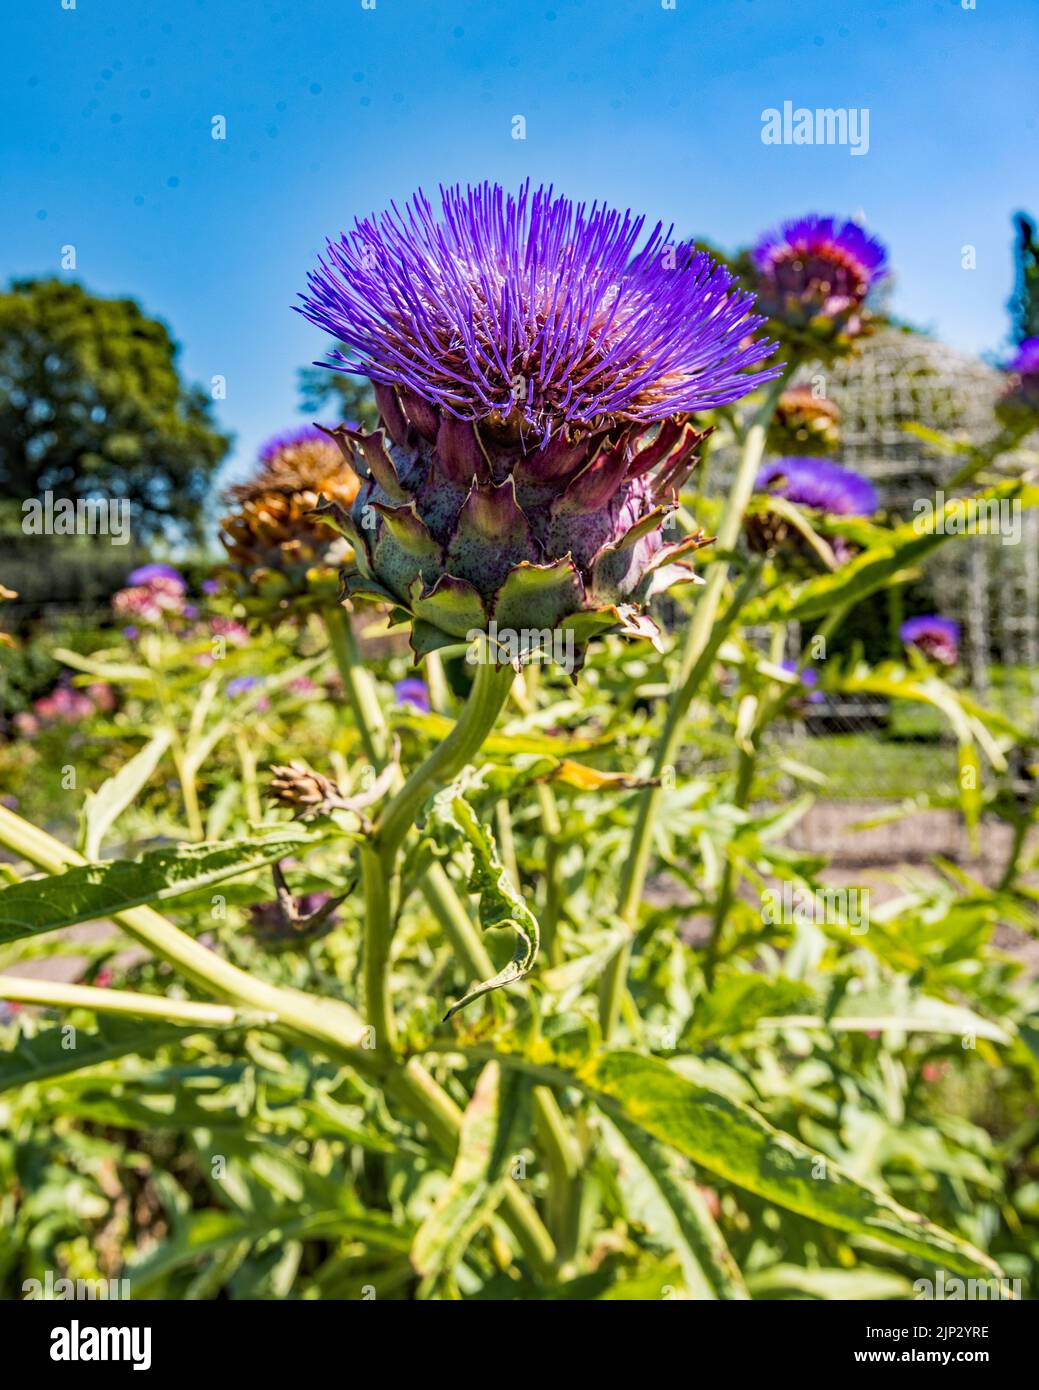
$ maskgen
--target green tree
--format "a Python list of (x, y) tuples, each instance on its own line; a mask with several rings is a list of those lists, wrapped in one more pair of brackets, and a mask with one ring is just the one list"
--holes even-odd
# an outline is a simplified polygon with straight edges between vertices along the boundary
[(135, 541), (158, 533), (196, 540), (202, 533), (201, 509), (212, 476), (229, 449), (230, 440), (214, 425), (210, 397), (200, 388), (183, 383), (176, 363), (179, 348), (164, 324), (146, 315), (133, 299), (95, 297), (79, 284), (55, 279), (16, 280), (0, 298), (0, 493), (23, 500), (51, 490), (56, 497), (127, 499), (131, 504)]
[(1014, 322), (1013, 335), (1017, 342), (1039, 335), (1039, 241), (1035, 222), (1026, 213), (1020, 212), (1016, 214), (1017, 240), (1015, 249), (1016, 281), (1010, 307)]

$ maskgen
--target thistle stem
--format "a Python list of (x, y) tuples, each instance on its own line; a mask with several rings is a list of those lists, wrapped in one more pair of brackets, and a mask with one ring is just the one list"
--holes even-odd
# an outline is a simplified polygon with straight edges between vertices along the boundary
[(562, 962), (561, 944), (558, 938), (558, 926), (561, 914), (561, 905), (559, 875), (559, 857), (562, 828), (557, 802), (550, 786), (543, 783), (538, 785), (537, 792), (545, 841), (544, 862), (545, 899), (541, 920), (542, 947), (550, 964), (556, 965)]
[[(117, 922), (132, 936), (207, 992), (266, 1013), (283, 1033), (377, 1080), (417, 1118), (427, 1125), (435, 1141), (450, 1157), (457, 1146), (461, 1115), (454, 1103), (415, 1059), (402, 1068), (375, 1050), (363, 1047), (364, 1023), (348, 1005), (259, 981), (191, 938), (150, 907), (138, 907), (114, 915)], [(0, 844), (39, 868), (52, 874), (87, 862), (80, 854), (0, 805)], [(551, 1270), (554, 1258), (554, 1244), (535, 1208), (514, 1183), (508, 1182), (503, 1192), (501, 1213), (524, 1253), (543, 1274)]]
[[(763, 733), (794, 697), (796, 687), (784, 687), (774, 699), (761, 699), (746, 745), (739, 750), (733, 804), (739, 811), (747, 808), (753, 788)], [(725, 925), (732, 905), (735, 871), (731, 859), (727, 858), (716, 903), (705, 957), (704, 972), (705, 984), (709, 990), (713, 985)], [(813, 636), (813, 641), (822, 637), (824, 654), (826, 643), (846, 616), (850, 605), (844, 604), (834, 609)], [(771, 659), (777, 665), (782, 657), (781, 641), (785, 636), (785, 629), (779, 627), (773, 635)], [(799, 679), (808, 666), (808, 651), (802, 652), (795, 673)]]
[[(712, 567), (704, 590), (697, 603), (680, 664), (678, 680), (670, 698), (667, 716), (654, 757), (653, 776), (658, 778), (673, 759), (679, 745), (682, 721), (720, 642), (716, 620), (729, 572), (728, 564), (719, 561)], [(609, 1040), (619, 1016), (638, 913), (649, 868), (653, 827), (662, 797), (661, 787), (655, 786), (643, 791), (620, 887), (619, 915), (630, 934), (606, 967), (600, 988), (600, 1022), (605, 1040)], [(772, 382), (748, 430), (717, 538), (719, 548), (724, 554), (734, 550), (764, 450), (768, 426), (792, 368)], [(727, 615), (731, 626), (739, 610), (735, 602)]]
[(242, 1016), (230, 1005), (170, 999), (160, 995), (150, 995), (128, 991), (87, 986), (44, 979), (6, 975), (0, 975), (0, 999), (50, 1007), (83, 1008), (102, 1013), (161, 1019), (170, 1022), (208, 1028), (231, 1027), (242, 1022)]
[(515, 676), (513, 668), (484, 654), (484, 658), (478, 662), (469, 697), (453, 729), (443, 742), (411, 775), (390, 802), (377, 823), (374, 838), (380, 852), (387, 860), (396, 853), (425, 802), (434, 790), (445, 785), (475, 756), (491, 731), (504, 705)]
[(361, 661), (349, 614), (343, 607), (338, 605), (323, 612), (331, 647), (367, 758), (379, 770), (385, 765), (388, 742), (387, 726), (371, 675)]
[(391, 899), (393, 868), (375, 849), (365, 846), (360, 851), (365, 907), (364, 962), (365, 1000), (368, 1024), (374, 1029), (376, 1051), (392, 1052), (396, 1039), (395, 1023), (389, 988), (389, 961), (393, 930)]

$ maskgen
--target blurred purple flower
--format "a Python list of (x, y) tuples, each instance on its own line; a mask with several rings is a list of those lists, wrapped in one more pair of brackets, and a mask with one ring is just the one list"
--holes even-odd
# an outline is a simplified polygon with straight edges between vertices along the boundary
[(1006, 390), (997, 407), (997, 412), (1005, 423), (1022, 422), (1027, 426), (1032, 424), (1034, 415), (1039, 411), (1039, 337), (1030, 337), (1020, 343), (1014, 355), (1006, 364), (1005, 369), (1009, 379)]
[(878, 511), (879, 501), (875, 488), (869, 480), (831, 460), (811, 457), (789, 457), (771, 461), (759, 470), (754, 490), (779, 495), (797, 504), (834, 515), (868, 516)]
[(921, 615), (905, 620), (900, 629), (900, 637), (905, 645), (916, 648), (927, 657), (945, 666), (954, 666), (958, 660), (961, 631), (959, 624), (953, 620), (937, 615)]
[(1032, 337), (1024, 340), (1019, 344), (1015, 354), (1007, 363), (1005, 369), (1023, 377), (1039, 377), (1039, 337)]
[(394, 687), (394, 693), (397, 704), (409, 705), (421, 712), (429, 712), (431, 707), (427, 686), (421, 678), (415, 677), (408, 677), (396, 683)]
[[(808, 702), (814, 704), (822, 703), (825, 699), (824, 693), (813, 689), (818, 684), (819, 676), (817, 671), (810, 667), (806, 667), (800, 674), (801, 685), (808, 693), (806, 697)], [(783, 670), (795, 675), (798, 671), (798, 663), (791, 660), (785, 660), (781, 664)]]
[(800, 328), (819, 318), (829, 321), (849, 337), (861, 330), (858, 312), (870, 288), (887, 273), (886, 248), (855, 222), (814, 214), (788, 221), (763, 236), (752, 250), (751, 257), (758, 274), (757, 290), (760, 308), (774, 318)]
[(234, 678), (227, 683), (226, 693), (231, 696), (236, 696), (247, 692), (262, 684), (262, 678), (247, 675)]
[(127, 577), (126, 586), (135, 586), (148, 585), (160, 580), (179, 586), (181, 593), (186, 592), (187, 584), (183, 576), (174, 568), (168, 565), (160, 563), (148, 563), (133, 570)]

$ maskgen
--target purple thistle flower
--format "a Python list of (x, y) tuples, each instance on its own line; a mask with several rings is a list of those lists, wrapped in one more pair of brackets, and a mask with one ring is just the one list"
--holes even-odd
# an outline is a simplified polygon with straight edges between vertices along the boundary
[(411, 614), (416, 654), (486, 629), (565, 629), (573, 639), (576, 670), (590, 637), (615, 628), (637, 637), (658, 635), (642, 605), (673, 584), (695, 578), (687, 557), (706, 540), (700, 533), (666, 545), (661, 528), (693, 466), (700, 438), (687, 415), (734, 401), (777, 373), (754, 370), (774, 348), (754, 338), (753, 296), (739, 291), (730, 273), (688, 245), (673, 246), (659, 224), (642, 240), (644, 218), (570, 201), (526, 184), (514, 196), (493, 185), (442, 190), (439, 215), (420, 191), (405, 207), (360, 222), (333, 244), (310, 281), (300, 313), (350, 345), (327, 366), (372, 377), (383, 428), (369, 435), (341, 426), (334, 435), (365, 479), (349, 513), (334, 505), (322, 515), (353, 542), (358, 572), (347, 580), (351, 594), (386, 601)]
[(775, 494), (797, 504), (833, 515), (868, 516), (876, 512), (879, 505), (877, 491), (869, 480), (831, 460), (811, 457), (788, 457), (771, 461), (762, 467), (755, 482), (755, 491)]
[[(808, 703), (816, 704), (821, 703), (825, 700), (824, 694), (814, 688), (818, 683), (819, 676), (817, 671), (810, 667), (806, 667), (800, 674), (800, 683), (807, 693), (806, 696)], [(792, 674), (798, 674), (798, 663), (791, 660), (783, 660), (781, 664), (782, 669)]]
[(323, 454), (335, 459), (338, 467), (341, 457), (336, 446), (330, 438), (329, 433), (316, 424), (310, 423), (272, 436), (261, 447), (258, 456), (260, 467), (268, 466), (282, 455), (291, 457), (294, 452), (310, 450), (315, 447)]
[(182, 592), (186, 591), (188, 585), (180, 572), (168, 565), (160, 563), (148, 563), (133, 570), (127, 577), (126, 582), (128, 586), (146, 586), (152, 584), (157, 580), (165, 581), (172, 585), (178, 586)]
[(408, 677), (394, 684), (394, 695), (397, 703), (403, 705), (409, 705), (421, 712), (428, 713), (431, 707), (428, 690), (425, 682), (420, 677)]
[(750, 337), (763, 320), (750, 315), (754, 297), (737, 291), (732, 274), (690, 245), (672, 246), (660, 223), (637, 250), (645, 219), (598, 205), (576, 204), (542, 187), (531, 193), (529, 181), (513, 196), (496, 185), (442, 189), (440, 217), (421, 190), (400, 210), (354, 222), (354, 229), (328, 245), (319, 270), (310, 274), (300, 313), (352, 347), (351, 356), (333, 353), (335, 370), (364, 374), (383, 386), (397, 386), (455, 418), (476, 421), (515, 414), (546, 442), (562, 425), (591, 425), (606, 416), (645, 422), (731, 403), (776, 373), (745, 374), (769, 356), (772, 347)]
[(870, 289), (887, 274), (887, 249), (855, 222), (813, 214), (786, 222), (763, 236), (751, 251), (751, 259), (757, 272), (760, 307), (773, 318), (798, 330), (813, 324), (828, 335), (834, 333), (850, 340), (863, 329), (862, 303)]
[(1039, 337), (1032, 337), (1023, 340), (1018, 346), (1015, 354), (1006, 365), (1006, 370), (1022, 377), (1034, 377), (1039, 378)]
[(1009, 378), (1006, 390), (997, 406), (997, 413), (1004, 423), (1010, 425), (1017, 423), (1030, 427), (1034, 422), (1034, 415), (1039, 412), (1039, 337), (1031, 337), (1022, 341), (1005, 368)]
[(905, 620), (900, 629), (901, 640), (907, 646), (916, 648), (927, 657), (943, 665), (954, 666), (958, 660), (961, 631), (959, 624), (953, 620), (939, 615), (921, 615)]
[(227, 683), (226, 693), (233, 697), (247, 692), (262, 684), (262, 678), (246, 675), (234, 678)]

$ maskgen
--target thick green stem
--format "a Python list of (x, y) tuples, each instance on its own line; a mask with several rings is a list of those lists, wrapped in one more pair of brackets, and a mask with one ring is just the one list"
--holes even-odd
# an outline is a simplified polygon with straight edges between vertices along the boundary
[[(472, 691), (459, 719), (445, 741), (397, 791), (381, 819), (374, 840), (362, 852), (366, 913), (365, 936), (365, 993), (369, 1019), (376, 1030), (376, 1054), (392, 1053), (395, 1031), (388, 981), (388, 963), (391, 938), (390, 891), (398, 851), (428, 795), (458, 773), (476, 754), (495, 723), (515, 678), (511, 667), (485, 660), (477, 666)], [(381, 766), (388, 743), (387, 726), (368, 673), (364, 670), (347, 624), (333, 618), (329, 626), (334, 650), (364, 746), (374, 764)], [(462, 1112), (414, 1058), (402, 1072), (392, 1068), (385, 1076), (386, 1090), (425, 1122), (435, 1140), (450, 1154), (455, 1150)], [(494, 964), (442, 865), (432, 865), (422, 880), (424, 895), (446, 934), (474, 977), (482, 980), (494, 974)], [(554, 1243), (533, 1205), (511, 1181), (504, 1188), (500, 1212), (532, 1265), (545, 1276), (551, 1272), (556, 1259)], [(439, 699), (446, 698), (446, 684), (433, 678), (431, 688)]]
[[(768, 430), (776, 405), (790, 375), (789, 371), (770, 385), (765, 398), (753, 419), (744, 440), (739, 463), (729, 493), (716, 541), (717, 547), (723, 554), (732, 552), (739, 538), (745, 513), (762, 459)], [(728, 566), (724, 563), (717, 563), (711, 567), (705, 587), (695, 606), (680, 667), (679, 683), (683, 682), (706, 645), (719, 608), (728, 576)]]
[(561, 912), (561, 898), (559, 878), (559, 858), (561, 845), (562, 825), (555, 796), (550, 786), (542, 782), (537, 789), (545, 845), (544, 861), (545, 898), (541, 918), (542, 948), (550, 965), (559, 965), (562, 961), (561, 943), (558, 938), (558, 928)]
[(651, 774), (655, 784), (641, 792), (628, 856), (621, 874), (618, 915), (630, 934), (606, 967), (600, 985), (600, 1021), (605, 1038), (609, 1038), (617, 1023), (638, 916), (650, 864), (653, 827), (664, 793), (662, 779), (666, 769), (672, 766), (679, 747), (683, 724), (691, 704), (714, 661), (718, 650), (757, 584), (760, 573), (760, 563), (755, 562), (749, 569), (727, 610), (714, 625), (707, 642), (682, 683), (675, 691), (669, 704), (664, 726), (656, 748)]
[[(671, 763), (678, 745), (681, 725), (695, 690), (707, 669), (703, 658), (718, 647), (713, 639), (717, 616), (728, 577), (728, 565), (720, 561), (713, 566), (695, 608), (665, 724), (656, 753), (653, 775), (657, 776)], [(777, 402), (792, 371), (792, 366), (771, 384), (748, 429), (717, 537), (718, 549), (725, 554), (731, 552), (736, 544), (764, 450), (767, 433)], [(659, 786), (643, 792), (620, 890), (619, 916), (633, 935), (648, 870), (653, 826), (662, 796)], [(600, 988), (600, 1022), (607, 1041), (616, 1025), (625, 988), (631, 948), (630, 936), (607, 965)], [(696, 684), (690, 689), (690, 676), (697, 674)]]
[(561, 1265), (575, 1256), (577, 1247), (580, 1223), (582, 1153), (579, 1143), (569, 1128), (552, 1087), (538, 1084), (532, 1090), (537, 1132), (550, 1177), (548, 1204), (551, 1233), (556, 1244), (558, 1261)]
[(246, 735), (240, 731), (235, 734), (235, 743), (241, 769), (247, 818), (251, 824), (259, 824), (264, 817), (257, 776), (257, 759), (255, 750)]
[(372, 678), (360, 659), (348, 612), (340, 606), (325, 610), (324, 617), (331, 647), (366, 755), (371, 763), (379, 769), (384, 765), (388, 746), (387, 726)]
[[(102, 1013), (161, 1019), (169, 1022), (198, 1025), (209, 1028), (231, 1027), (242, 1022), (242, 1017), (232, 1006), (187, 1000), (170, 999), (160, 995), (148, 995), (129, 991), (94, 987), (30, 977), (0, 975), (0, 999), (50, 1007), (83, 1008)], [(245, 1015), (246, 1019), (255, 1021), (255, 1015)]]
[[(272, 1023), (294, 1040), (348, 1064), (377, 1081), (430, 1129), (433, 1138), (450, 1158), (457, 1146), (461, 1112), (415, 1059), (402, 1068), (375, 1049), (365, 1046), (365, 1024), (347, 1004), (260, 982), (188, 936), (151, 908), (139, 907), (115, 915), (114, 920), (135, 939), (207, 992), (255, 1008), (271, 1018)], [(0, 844), (49, 874), (86, 862), (82, 856), (7, 809), (0, 806)], [(502, 1214), (523, 1250), (542, 1273), (551, 1270), (555, 1246), (534, 1207), (513, 1183), (508, 1183), (502, 1199)]]
[(392, 1052), (397, 1037), (389, 987), (389, 963), (393, 925), (391, 903), (392, 865), (388, 865), (376, 849), (364, 845), (360, 851), (365, 907), (364, 958), (365, 1002), (368, 1023), (374, 1029), (376, 1050), (382, 1052)]
[(375, 840), (383, 856), (389, 859), (401, 845), (425, 802), (433, 792), (452, 780), (479, 751), (501, 712), (514, 679), (512, 666), (488, 658), (477, 663), (472, 687), (466, 704), (453, 729), (444, 741), (410, 776), (385, 809), (376, 826)]
[[(705, 985), (709, 989), (713, 985), (722, 934), (732, 903), (735, 872), (732, 860), (728, 858), (725, 864), (713, 915), (704, 966)], [(736, 784), (733, 797), (733, 805), (740, 810), (746, 810), (755, 776), (759, 747), (756, 729), (748, 747), (741, 748), (739, 752)]]
[[(748, 806), (755, 778), (762, 737), (767, 728), (795, 697), (796, 687), (781, 688), (776, 698), (761, 700), (746, 744), (739, 752), (733, 804), (742, 811)], [(731, 859), (725, 865), (713, 915), (704, 968), (705, 982), (709, 989), (713, 984), (724, 928), (732, 905), (735, 871)], [(826, 643), (840, 625), (849, 610), (850, 605), (844, 604), (835, 608), (820, 626), (812, 640), (822, 639), (822, 650), (825, 655)], [(785, 639), (785, 629), (777, 629), (773, 636), (771, 658), (776, 665), (782, 657), (781, 639)], [(799, 679), (810, 662), (810, 654), (808, 650), (802, 652), (795, 673)]]

